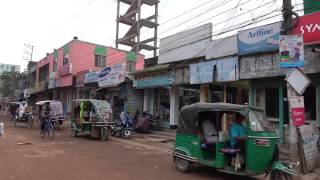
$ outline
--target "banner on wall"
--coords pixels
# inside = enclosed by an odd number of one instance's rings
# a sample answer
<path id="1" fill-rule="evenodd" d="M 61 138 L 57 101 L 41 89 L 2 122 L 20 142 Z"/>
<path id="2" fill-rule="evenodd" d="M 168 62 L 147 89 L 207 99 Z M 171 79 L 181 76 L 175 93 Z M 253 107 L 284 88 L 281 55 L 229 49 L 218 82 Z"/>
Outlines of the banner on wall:
<path id="1" fill-rule="evenodd" d="M 278 42 L 280 34 L 281 28 L 281 23 L 279 22 L 275 23 L 250 29 L 242 31 L 239 32 L 238 37 L 238 54 L 242 55 L 247 54 L 262 52 L 277 50 L 278 48 Z"/>
<path id="2" fill-rule="evenodd" d="M 233 81 L 239 80 L 239 73 L 238 58 L 236 57 L 231 57 L 229 58 L 225 58 L 218 60 L 217 61 L 216 67 L 217 71 L 217 75 L 216 79 L 218 82 L 222 82 Z"/>
<path id="3" fill-rule="evenodd" d="M 204 62 L 195 64 L 191 64 L 189 65 L 190 71 L 190 84 L 197 84 L 208 83 L 213 82 L 213 78 L 214 66 L 216 65 L 216 61 L 207 61 L 209 62 Z"/>
<path id="4" fill-rule="evenodd" d="M 281 35 L 279 41 L 280 64 L 280 68 L 282 68 L 303 67 L 304 65 L 304 52 L 303 35 Z"/>
<path id="5" fill-rule="evenodd" d="M 107 67 L 101 70 L 98 75 L 98 83 L 99 87 L 107 87 L 116 86 L 121 83 L 125 81 L 125 71 L 126 73 L 125 65 L 123 64 L 117 64 L 110 67 Z"/>

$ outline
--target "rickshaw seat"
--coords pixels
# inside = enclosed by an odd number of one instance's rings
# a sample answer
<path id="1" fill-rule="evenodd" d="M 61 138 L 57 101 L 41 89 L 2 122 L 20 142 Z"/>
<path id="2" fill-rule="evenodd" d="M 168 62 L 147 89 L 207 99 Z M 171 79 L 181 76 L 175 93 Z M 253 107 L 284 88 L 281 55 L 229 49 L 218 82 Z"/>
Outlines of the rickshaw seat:
<path id="1" fill-rule="evenodd" d="M 218 142 L 218 133 L 213 123 L 208 119 L 206 119 L 201 122 L 201 126 L 203 133 L 204 141 L 206 145 L 213 145 Z"/>
<path id="2" fill-rule="evenodd" d="M 221 148 L 220 151 L 221 153 L 228 154 L 237 154 L 241 152 L 241 150 L 240 149 L 228 148 Z"/>

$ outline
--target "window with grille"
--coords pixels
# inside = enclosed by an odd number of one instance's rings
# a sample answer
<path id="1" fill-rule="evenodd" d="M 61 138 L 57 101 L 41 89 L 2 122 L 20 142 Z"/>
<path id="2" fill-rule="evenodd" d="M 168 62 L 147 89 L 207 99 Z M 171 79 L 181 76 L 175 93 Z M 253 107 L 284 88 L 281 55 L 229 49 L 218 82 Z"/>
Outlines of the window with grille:
<path id="1" fill-rule="evenodd" d="M 105 67 L 106 65 L 106 56 L 99 55 L 95 55 L 95 66 L 100 67 Z"/>
<path id="2" fill-rule="evenodd" d="M 65 65 L 69 64 L 69 58 L 68 54 L 66 54 L 63 59 L 63 65 Z"/>

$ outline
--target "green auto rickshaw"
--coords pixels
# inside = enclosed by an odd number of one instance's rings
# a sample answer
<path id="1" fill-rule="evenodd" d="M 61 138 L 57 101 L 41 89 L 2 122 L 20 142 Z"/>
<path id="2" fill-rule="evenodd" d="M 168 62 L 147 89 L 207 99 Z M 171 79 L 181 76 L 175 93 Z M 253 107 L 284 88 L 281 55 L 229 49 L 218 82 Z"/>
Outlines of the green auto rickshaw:
<path id="1" fill-rule="evenodd" d="M 105 141 L 109 138 L 111 127 L 114 123 L 112 119 L 112 110 L 110 102 L 105 101 L 90 99 L 76 99 L 78 100 L 73 100 L 71 116 L 71 132 L 72 136 L 76 137 L 79 133 L 88 134 L 93 137 L 100 138 Z"/>
<path id="2" fill-rule="evenodd" d="M 184 106 L 181 110 L 179 116 L 179 124 L 175 144 L 173 151 L 173 159 L 177 169 L 183 172 L 188 171 L 192 164 L 200 164 L 215 168 L 217 171 L 244 176 L 257 176 L 266 173 L 266 177 L 269 173 L 271 180 L 291 179 L 296 173 L 291 164 L 287 162 L 282 162 L 278 161 L 278 150 L 277 146 L 278 138 L 275 132 L 268 126 L 267 121 L 262 111 L 257 109 L 251 108 L 245 105 L 240 105 L 224 103 L 195 103 L 195 104 Z M 243 149 L 240 149 L 232 147 L 228 136 L 228 130 L 237 115 L 243 116 L 243 125 L 246 137 L 243 141 Z"/>

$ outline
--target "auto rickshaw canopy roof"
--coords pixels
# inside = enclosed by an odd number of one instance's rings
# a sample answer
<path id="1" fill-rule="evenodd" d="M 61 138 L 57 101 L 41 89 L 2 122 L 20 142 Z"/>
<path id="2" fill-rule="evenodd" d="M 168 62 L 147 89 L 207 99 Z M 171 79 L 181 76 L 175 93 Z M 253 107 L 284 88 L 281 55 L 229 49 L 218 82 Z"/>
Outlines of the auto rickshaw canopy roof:
<path id="1" fill-rule="evenodd" d="M 179 122 L 178 131 L 179 133 L 188 134 L 196 134 L 199 118 L 196 117 L 198 113 L 208 111 L 208 112 L 212 111 L 231 112 L 237 112 L 244 116 L 248 113 L 249 109 L 247 105 L 241 105 L 226 103 L 194 103 L 196 104 L 187 105 L 183 107 L 180 111 L 179 118 Z"/>
<path id="2" fill-rule="evenodd" d="M 53 100 L 45 100 L 43 101 L 39 101 L 34 104 L 39 105 L 44 105 L 46 103 L 56 103 L 54 102 L 59 103 L 60 102 L 61 104 L 61 101 Z"/>

